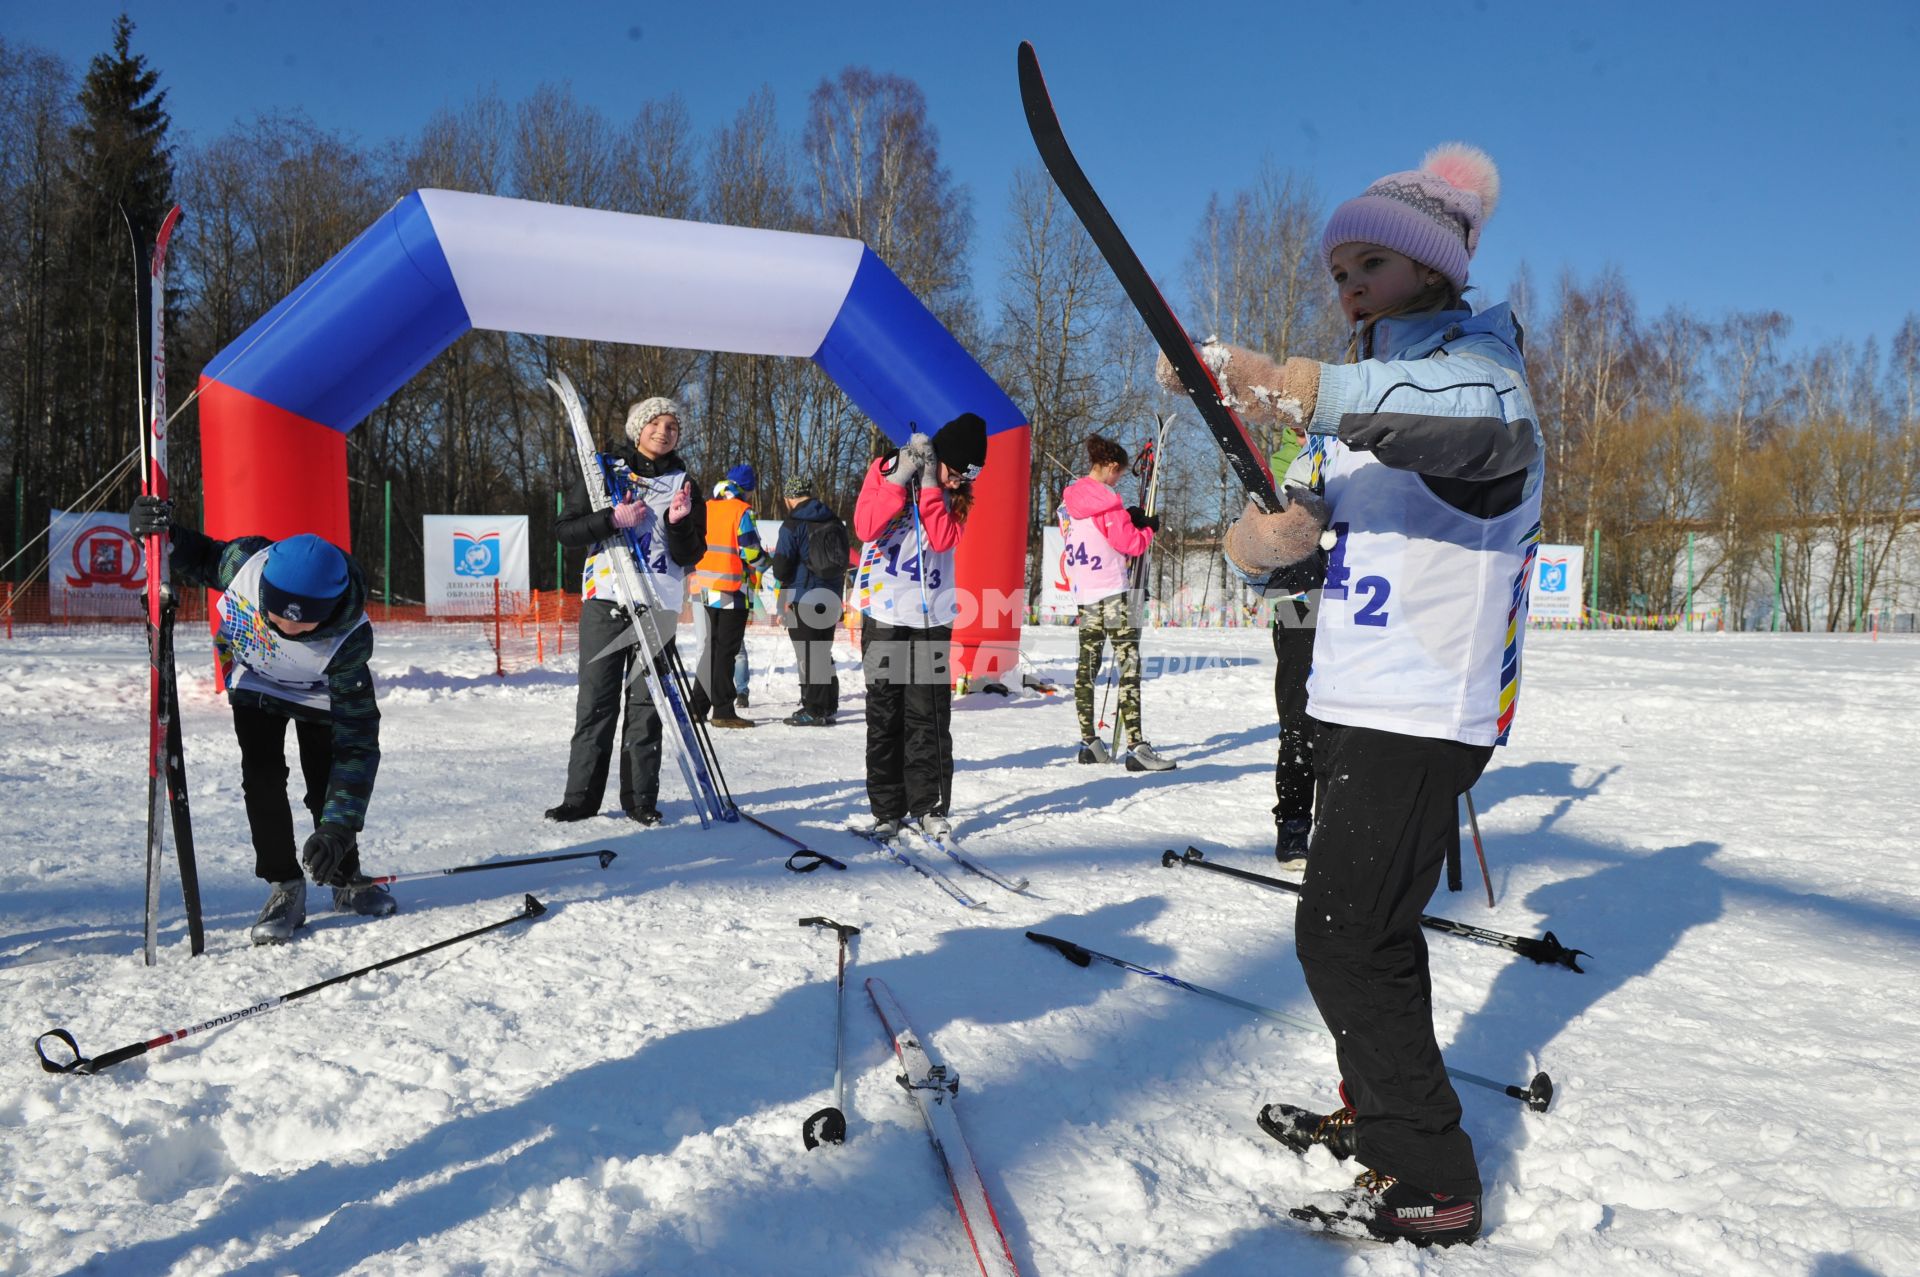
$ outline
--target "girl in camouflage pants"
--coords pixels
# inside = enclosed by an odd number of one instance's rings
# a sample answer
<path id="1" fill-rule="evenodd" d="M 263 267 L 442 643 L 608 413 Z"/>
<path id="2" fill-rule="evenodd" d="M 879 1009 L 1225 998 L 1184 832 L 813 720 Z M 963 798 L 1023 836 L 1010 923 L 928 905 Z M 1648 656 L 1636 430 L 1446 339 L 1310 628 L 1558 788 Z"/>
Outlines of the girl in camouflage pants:
<path id="1" fill-rule="evenodd" d="M 1064 544 L 1063 567 L 1078 606 L 1080 635 L 1075 697 L 1082 739 L 1078 757 L 1083 764 L 1114 761 L 1095 729 L 1094 692 L 1105 644 L 1111 642 L 1120 673 L 1119 717 L 1128 745 L 1124 760 L 1129 771 L 1169 771 L 1175 764 L 1158 756 L 1145 739 L 1140 720 L 1138 595 L 1129 588 L 1131 563 L 1146 552 L 1158 527 L 1158 515 L 1148 515 L 1138 506 L 1126 507 L 1112 485 L 1129 469 L 1128 453 L 1117 442 L 1096 434 L 1087 439 L 1090 473 L 1065 489 L 1059 515 Z"/>

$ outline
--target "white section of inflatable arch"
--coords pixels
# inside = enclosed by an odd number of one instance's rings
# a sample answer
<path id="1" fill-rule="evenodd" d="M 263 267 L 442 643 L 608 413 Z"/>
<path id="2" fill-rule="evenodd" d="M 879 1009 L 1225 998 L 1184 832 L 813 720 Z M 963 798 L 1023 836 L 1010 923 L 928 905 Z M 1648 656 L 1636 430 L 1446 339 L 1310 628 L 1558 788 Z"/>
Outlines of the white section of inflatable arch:
<path id="1" fill-rule="evenodd" d="M 419 193 L 474 328 L 697 350 L 807 357 L 817 352 L 841 309 L 865 249 L 853 239 L 689 222 L 444 190 L 423 189 Z"/>

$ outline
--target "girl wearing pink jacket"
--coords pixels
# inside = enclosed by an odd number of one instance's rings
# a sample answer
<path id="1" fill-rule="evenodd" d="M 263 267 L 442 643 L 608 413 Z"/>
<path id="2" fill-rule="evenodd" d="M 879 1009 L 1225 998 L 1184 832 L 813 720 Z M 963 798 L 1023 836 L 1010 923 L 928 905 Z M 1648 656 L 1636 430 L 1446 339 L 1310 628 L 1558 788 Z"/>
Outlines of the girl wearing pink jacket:
<path id="1" fill-rule="evenodd" d="M 1064 544 L 1064 570 L 1078 607 L 1079 639 L 1075 699 L 1082 739 L 1077 761 L 1090 764 L 1115 761 L 1095 730 L 1094 691 L 1106 642 L 1111 642 L 1119 669 L 1119 720 L 1128 743 L 1124 763 L 1130 772 L 1173 770 L 1175 764 L 1157 755 L 1143 736 L 1140 719 L 1139 594 L 1130 589 L 1130 568 L 1147 550 L 1159 525 L 1159 515 L 1147 515 L 1139 506 L 1127 507 L 1112 485 L 1129 470 L 1129 455 L 1119 443 L 1095 433 L 1086 440 L 1091 471 L 1065 488 L 1059 515 Z"/>
<path id="2" fill-rule="evenodd" d="M 915 433 L 906 446 L 876 458 L 869 467 L 855 509 L 854 532 L 864 543 L 852 595 L 861 615 L 861 647 L 867 686 L 867 789 L 876 837 L 891 838 L 909 818 L 930 836 L 949 834 L 953 757 L 950 723 L 952 690 L 949 651 L 960 600 L 955 583 L 955 553 L 972 501 L 972 486 L 987 460 L 987 431 L 982 417 L 965 412 L 930 437 Z"/>

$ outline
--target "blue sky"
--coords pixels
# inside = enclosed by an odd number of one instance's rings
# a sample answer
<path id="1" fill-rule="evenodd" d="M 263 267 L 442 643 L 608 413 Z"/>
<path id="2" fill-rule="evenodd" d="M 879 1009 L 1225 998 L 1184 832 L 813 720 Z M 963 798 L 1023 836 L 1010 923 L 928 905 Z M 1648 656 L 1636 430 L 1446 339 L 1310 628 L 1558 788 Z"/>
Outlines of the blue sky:
<path id="1" fill-rule="evenodd" d="M 797 135 L 810 88 L 849 63 L 910 76 L 925 88 L 947 165 L 973 195 L 975 287 L 989 305 L 997 283 L 1009 177 L 1036 159 L 1019 109 L 1013 53 L 1020 38 L 1035 41 L 1071 143 L 1149 267 L 1175 289 L 1206 195 L 1250 181 L 1263 157 L 1312 177 L 1324 195 L 1345 198 L 1382 173 L 1413 166 L 1429 144 L 1458 137 L 1485 147 L 1502 167 L 1506 194 L 1474 264 L 1474 280 L 1497 299 L 1523 259 L 1544 288 L 1567 266 L 1586 277 L 1610 263 L 1623 269 L 1645 316 L 1682 302 L 1704 316 L 1771 306 L 1795 318 L 1794 345 L 1888 336 L 1920 300 L 1920 5 L 1911 1 L 1565 4 L 1532 1 L 1216 3 L 720 4 L 369 0 L 0 0 L 0 31 L 85 66 L 123 7 L 137 21 L 136 45 L 163 73 L 176 128 L 206 138 L 257 112 L 293 109 L 370 143 L 410 134 L 435 110 L 492 83 L 512 102 L 544 80 L 569 80 L 578 96 L 622 120 L 647 98 L 679 91 L 702 134 L 727 121 L 760 84 L 774 88 L 784 128 Z"/>

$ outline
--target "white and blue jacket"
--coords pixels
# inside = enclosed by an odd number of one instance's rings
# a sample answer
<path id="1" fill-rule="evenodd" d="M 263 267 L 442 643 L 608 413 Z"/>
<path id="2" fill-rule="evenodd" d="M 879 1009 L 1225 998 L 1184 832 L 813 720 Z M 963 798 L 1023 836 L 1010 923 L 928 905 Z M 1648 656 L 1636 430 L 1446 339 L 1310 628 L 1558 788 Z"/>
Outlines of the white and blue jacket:
<path id="1" fill-rule="evenodd" d="M 1308 445 L 1290 468 L 1285 481 L 1322 489 L 1330 509 L 1325 587 L 1320 591 L 1308 711 L 1323 721 L 1482 745 L 1505 742 L 1516 703 L 1531 570 L 1539 539 L 1543 456 L 1540 428 L 1525 378 L 1519 331 L 1505 304 L 1479 315 L 1453 311 L 1381 321 L 1373 333 L 1374 346 L 1392 357 L 1322 367 Z"/>

